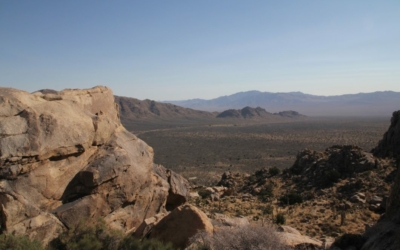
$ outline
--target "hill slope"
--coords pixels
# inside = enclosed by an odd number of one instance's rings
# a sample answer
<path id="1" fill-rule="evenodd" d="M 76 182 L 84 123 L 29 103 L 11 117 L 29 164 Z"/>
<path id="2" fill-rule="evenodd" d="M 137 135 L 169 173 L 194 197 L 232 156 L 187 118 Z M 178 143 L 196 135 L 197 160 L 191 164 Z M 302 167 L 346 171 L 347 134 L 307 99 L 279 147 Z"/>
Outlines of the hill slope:
<path id="1" fill-rule="evenodd" d="M 253 91 L 241 92 L 232 95 L 219 97 L 211 100 L 196 99 L 180 101 L 169 101 L 167 102 L 184 107 L 207 111 L 222 111 L 228 109 L 236 109 L 248 106 L 264 108 L 272 112 L 277 112 L 283 110 L 295 110 L 308 116 L 381 116 L 389 114 L 400 106 L 400 93 L 391 91 L 353 94 L 333 96 L 319 96 L 301 93 L 302 92 L 276 93 Z"/>
<path id="2" fill-rule="evenodd" d="M 177 105 L 149 100 L 139 100 L 134 98 L 115 96 L 115 102 L 119 105 L 121 120 L 124 125 L 128 130 L 137 132 L 147 130 L 166 129 L 181 126 L 185 126 L 219 124 L 223 124 L 232 122 L 232 118 L 241 118 L 245 123 L 252 122 L 289 122 L 297 118 L 301 118 L 306 117 L 294 111 L 285 111 L 274 114 L 267 112 L 266 109 L 246 107 L 240 110 L 228 110 L 223 113 L 202 111 L 181 107 Z M 227 118 L 225 119 L 216 119 L 218 118 Z"/>
<path id="3" fill-rule="evenodd" d="M 284 111 L 277 113 L 271 113 L 260 107 L 254 108 L 246 106 L 245 108 L 236 110 L 237 109 L 229 109 L 222 112 L 215 117 L 220 118 L 237 118 L 241 119 L 262 120 L 278 120 L 281 118 L 305 118 L 305 116 L 298 113 L 299 112 L 293 111 Z"/>

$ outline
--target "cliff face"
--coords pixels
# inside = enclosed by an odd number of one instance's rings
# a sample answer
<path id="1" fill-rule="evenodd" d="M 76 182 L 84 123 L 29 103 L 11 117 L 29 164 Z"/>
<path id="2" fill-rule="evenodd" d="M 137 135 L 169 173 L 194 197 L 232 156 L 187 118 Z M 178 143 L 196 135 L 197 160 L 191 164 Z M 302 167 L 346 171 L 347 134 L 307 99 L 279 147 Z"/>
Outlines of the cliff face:
<path id="1" fill-rule="evenodd" d="M 397 171 L 397 175 L 396 180 L 391 189 L 391 193 L 387 202 L 387 206 L 386 213 L 381 218 L 378 223 L 366 232 L 364 236 L 367 240 L 362 249 L 365 250 L 378 250 L 382 249 L 391 250 L 400 249 L 400 171 Z M 383 157 L 392 157 L 399 160 L 400 154 L 400 111 L 394 112 L 391 120 L 391 124 L 387 132 L 386 132 L 376 148 L 371 151 L 376 155 Z"/>
<path id="2" fill-rule="evenodd" d="M 88 90 L 65 90 L 58 92 L 38 92 L 31 94 L 23 91 L 7 88 L 0 88 L 0 216 L 1 228 L 3 232 L 27 235 L 46 243 L 55 237 L 67 227 L 73 226 L 83 218 L 90 217 L 103 217 L 109 226 L 127 232 L 134 230 L 144 219 L 166 211 L 167 201 L 170 210 L 185 202 L 188 194 L 187 183 L 183 178 L 175 177 L 171 186 L 171 176 L 178 175 L 153 164 L 153 149 L 128 131 L 121 125 L 118 112 L 112 91 L 106 87 L 96 87 Z"/>

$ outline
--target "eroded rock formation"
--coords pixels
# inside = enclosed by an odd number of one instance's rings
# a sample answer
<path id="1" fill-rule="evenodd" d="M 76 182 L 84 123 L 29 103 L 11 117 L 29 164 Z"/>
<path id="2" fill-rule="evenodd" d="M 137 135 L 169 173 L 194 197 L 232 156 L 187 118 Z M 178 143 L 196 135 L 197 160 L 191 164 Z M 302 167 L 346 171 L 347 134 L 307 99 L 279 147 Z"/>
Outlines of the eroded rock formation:
<path id="1" fill-rule="evenodd" d="M 377 250 L 382 249 L 391 250 L 400 249 L 400 171 L 397 171 L 397 176 L 395 182 L 392 187 L 390 195 L 386 205 L 386 213 L 381 218 L 378 223 L 368 230 L 366 232 L 364 236 L 367 240 L 362 249 L 365 250 Z M 384 135 L 378 146 L 373 151 L 374 154 L 382 157 L 391 157 L 399 159 L 400 155 L 400 111 L 394 112 L 391 120 L 391 124 L 388 130 Z"/>
<path id="2" fill-rule="evenodd" d="M 32 94 L 22 91 L 9 88 L 0 88 L 0 211 L 1 231 L 29 236 L 46 244 L 64 230 L 76 224 L 79 220 L 89 217 L 102 217 L 110 227 L 127 232 L 135 230 L 145 219 L 167 210 L 171 210 L 184 203 L 189 194 L 187 182 L 178 175 L 160 166 L 155 167 L 153 163 L 153 149 L 125 129 L 120 122 L 118 110 L 112 91 L 106 87 L 97 87 L 86 90 L 65 90 L 58 92 L 37 92 Z"/>
<path id="3" fill-rule="evenodd" d="M 395 158 L 400 156 L 400 110 L 393 112 L 393 114 L 391 120 L 391 124 L 387 131 L 384 135 L 382 140 L 379 142 L 378 146 L 373 149 L 372 152 L 375 156 L 384 157 L 395 157 Z"/>

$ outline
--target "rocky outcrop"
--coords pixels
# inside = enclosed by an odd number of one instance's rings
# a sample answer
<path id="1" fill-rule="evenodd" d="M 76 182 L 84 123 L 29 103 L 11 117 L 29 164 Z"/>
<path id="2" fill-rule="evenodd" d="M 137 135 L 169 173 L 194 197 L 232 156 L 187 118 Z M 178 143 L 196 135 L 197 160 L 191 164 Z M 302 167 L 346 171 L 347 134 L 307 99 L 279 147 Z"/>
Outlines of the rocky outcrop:
<path id="1" fill-rule="evenodd" d="M 187 182 L 177 174 L 169 171 L 160 166 L 155 170 L 153 162 L 153 149 L 125 129 L 120 122 L 118 110 L 112 91 L 106 87 L 97 87 L 86 90 L 64 90 L 59 92 L 47 91 L 30 94 L 26 92 L 9 88 L 0 88 L 0 219 L 2 232 L 28 236 L 47 243 L 65 229 L 73 226 L 83 218 L 102 217 L 110 227 L 127 232 L 134 230 L 146 219 L 167 211 L 167 205 L 172 209 L 184 203 L 188 197 Z"/>
<path id="2" fill-rule="evenodd" d="M 306 149 L 299 153 L 293 166 L 289 169 L 291 174 L 302 176 L 304 177 L 302 181 L 316 187 L 323 188 L 331 185 L 335 182 L 339 180 L 339 178 L 349 177 L 356 173 L 360 173 L 369 170 L 377 169 L 383 166 L 380 160 L 376 158 L 370 153 L 364 151 L 359 147 L 351 145 L 337 145 L 326 149 L 324 152 L 319 152 Z"/>
<path id="3" fill-rule="evenodd" d="M 189 239 L 201 231 L 205 231 L 207 233 L 212 234 L 213 230 L 213 226 L 207 216 L 200 210 L 194 206 L 190 205 L 184 205 L 175 209 L 168 215 L 155 225 L 150 234 L 148 238 L 155 238 L 162 241 L 167 242 L 171 242 L 174 246 L 182 249 L 188 245 Z"/>
<path id="4" fill-rule="evenodd" d="M 375 250 L 382 249 L 391 250 L 400 249 L 400 175 L 400 171 L 397 171 L 397 176 L 395 182 L 391 188 L 391 192 L 386 205 L 386 212 L 380 219 L 377 224 L 366 231 L 363 238 L 367 240 L 362 248 L 364 250 Z M 374 154 L 382 157 L 393 157 L 398 158 L 400 155 L 400 111 L 393 112 L 393 116 L 391 120 L 391 124 L 388 130 L 384 135 L 378 146 L 373 151 Z M 374 197 L 376 202 L 380 201 L 379 197 Z"/>
<path id="5" fill-rule="evenodd" d="M 254 108 L 248 106 L 241 109 L 229 109 L 222 112 L 215 117 L 220 118 L 229 118 L 242 119 L 265 120 L 279 120 L 279 118 L 304 118 L 307 116 L 302 115 L 295 111 L 284 111 L 277 113 L 271 114 L 273 113 L 268 112 L 263 108 L 260 107 Z"/>
<path id="6" fill-rule="evenodd" d="M 400 154 L 400 109 L 399 111 L 393 112 L 393 113 L 390 126 L 387 131 L 384 135 L 382 140 L 379 142 L 378 146 L 373 149 L 372 152 L 375 156 L 384 157 L 398 157 Z"/>

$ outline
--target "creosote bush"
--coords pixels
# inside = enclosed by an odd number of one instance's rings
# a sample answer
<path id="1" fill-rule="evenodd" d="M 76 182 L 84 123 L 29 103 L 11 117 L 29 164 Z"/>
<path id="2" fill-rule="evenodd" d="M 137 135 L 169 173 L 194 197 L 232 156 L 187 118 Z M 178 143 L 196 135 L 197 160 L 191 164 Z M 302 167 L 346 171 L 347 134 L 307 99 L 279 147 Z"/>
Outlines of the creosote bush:
<path id="1" fill-rule="evenodd" d="M 261 200 L 264 201 L 268 199 L 266 198 L 273 197 L 273 192 L 274 188 L 273 184 L 269 184 L 267 185 L 260 191 L 259 195 L 258 195 Z"/>
<path id="2" fill-rule="evenodd" d="M 294 192 L 290 192 L 290 193 L 284 195 L 280 197 L 279 201 L 283 204 L 286 205 L 292 205 L 298 203 L 302 203 L 303 201 L 303 197 L 299 194 Z"/>
<path id="3" fill-rule="evenodd" d="M 198 192 L 199 196 L 203 198 L 204 199 L 206 199 L 210 197 L 212 193 L 208 190 L 204 188 L 204 189 L 199 190 Z"/>
<path id="4" fill-rule="evenodd" d="M 335 183 L 339 181 L 341 175 L 340 174 L 336 169 L 330 169 L 324 173 L 324 175 L 326 182 L 326 186 L 329 187 L 333 185 Z"/>
<path id="5" fill-rule="evenodd" d="M 281 170 L 280 169 L 276 167 L 273 167 L 269 169 L 269 173 L 271 176 L 275 176 L 280 174 L 281 172 Z"/>
<path id="6" fill-rule="evenodd" d="M 276 222 L 278 225 L 282 225 L 286 223 L 286 219 L 284 214 L 282 213 L 278 213 L 276 216 Z"/>
<path id="7" fill-rule="evenodd" d="M 128 236 L 121 241 L 119 245 L 118 250 L 175 250 L 175 249 L 171 243 L 164 243 L 154 239 L 151 240 L 145 239 L 142 241 L 139 240 Z"/>
<path id="8" fill-rule="evenodd" d="M 206 250 L 244 250 L 287 250 L 291 249 L 280 242 L 275 230 L 271 227 L 252 226 L 248 226 L 229 228 L 222 228 L 212 235 L 210 235 L 204 232 L 200 232 L 190 239 L 190 243 L 198 247 L 191 249 Z"/>
<path id="9" fill-rule="evenodd" d="M 4 235 L 0 235 L 0 249 L 3 250 L 44 250 L 40 242 L 36 241 L 32 241 L 27 237 L 22 236 L 6 235 L 2 234 Z"/>
<path id="10" fill-rule="evenodd" d="M 89 250 L 100 250 L 105 249 L 116 250 L 120 241 L 124 238 L 122 233 L 117 231 L 108 229 L 104 221 L 100 219 L 95 220 L 81 220 L 76 226 L 71 228 L 62 234 L 56 239 L 50 243 L 50 249 L 65 250 L 78 250 L 82 249 Z"/>
<path id="11" fill-rule="evenodd" d="M 95 220 L 82 220 L 75 226 L 63 233 L 56 239 L 51 242 L 48 247 L 49 250 L 127 250 L 174 250 L 175 248 L 169 243 L 163 243 L 155 239 L 147 240 L 149 239 L 140 240 L 130 236 L 124 237 L 123 233 L 119 231 L 109 229 L 102 219 Z M 32 250 L 36 250 L 33 247 Z"/>

